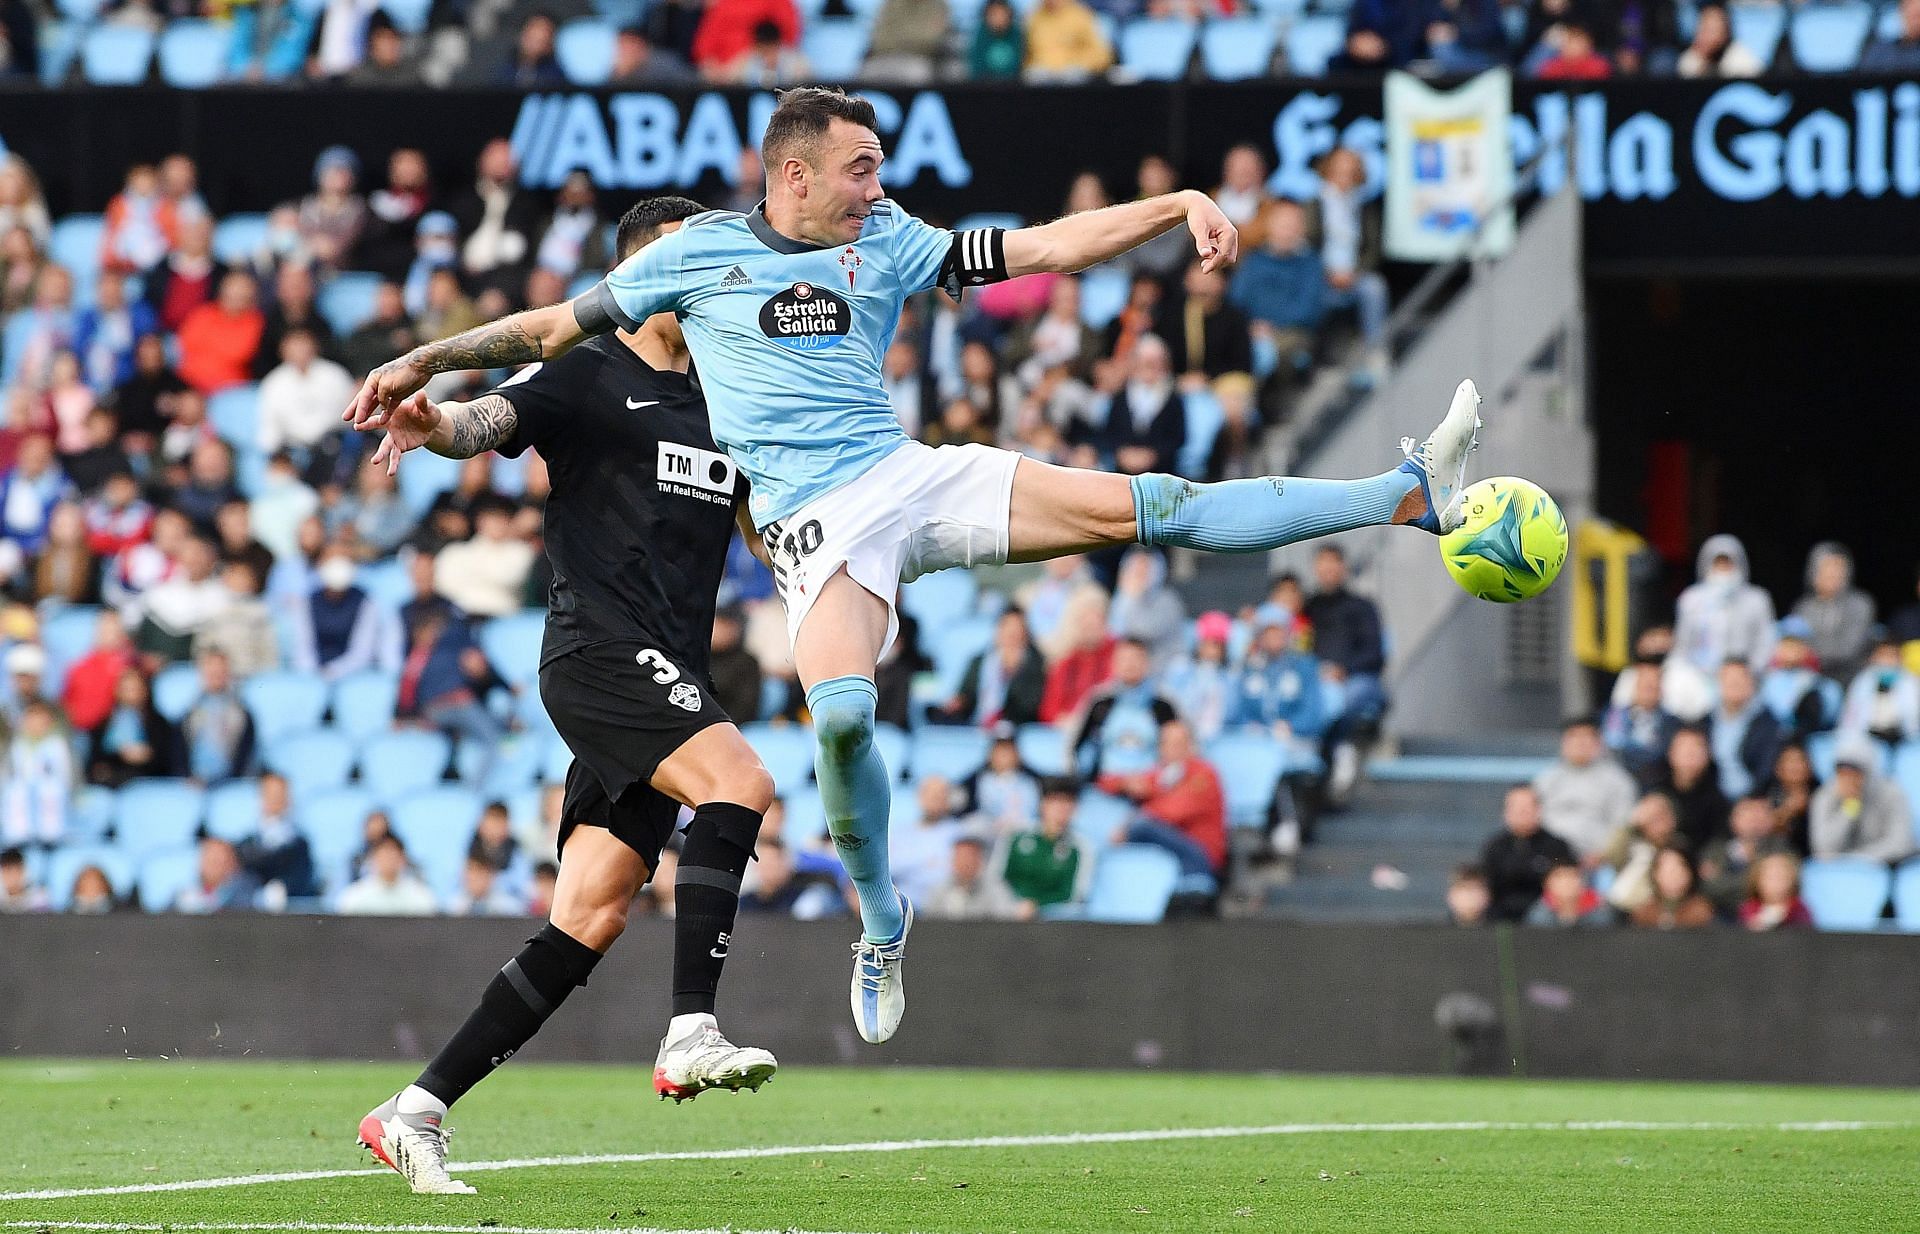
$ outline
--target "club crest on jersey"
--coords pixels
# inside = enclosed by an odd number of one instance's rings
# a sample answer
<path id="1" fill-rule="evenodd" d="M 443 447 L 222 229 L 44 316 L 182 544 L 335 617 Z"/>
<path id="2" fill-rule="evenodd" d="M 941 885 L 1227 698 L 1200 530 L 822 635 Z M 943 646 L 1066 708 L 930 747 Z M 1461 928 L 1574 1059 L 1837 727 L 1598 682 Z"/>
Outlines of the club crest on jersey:
<path id="1" fill-rule="evenodd" d="M 737 486 L 737 468 L 727 455 L 692 446 L 662 440 L 657 443 L 656 482 L 660 491 L 719 504 L 732 504 Z"/>
<path id="2" fill-rule="evenodd" d="M 846 270 L 850 293 L 855 289 L 856 273 L 864 261 L 853 246 L 847 246 L 838 258 L 838 263 Z"/>
<path id="3" fill-rule="evenodd" d="M 851 309 L 847 301 L 831 290 L 809 282 L 798 282 L 769 299 L 760 310 L 759 323 L 766 336 L 782 346 L 796 350 L 815 350 L 835 345 L 847 336 L 851 328 Z"/>
<path id="4" fill-rule="evenodd" d="M 673 705 L 690 712 L 698 712 L 703 704 L 697 687 L 687 682 L 682 682 L 673 686 L 668 695 L 668 701 Z"/>

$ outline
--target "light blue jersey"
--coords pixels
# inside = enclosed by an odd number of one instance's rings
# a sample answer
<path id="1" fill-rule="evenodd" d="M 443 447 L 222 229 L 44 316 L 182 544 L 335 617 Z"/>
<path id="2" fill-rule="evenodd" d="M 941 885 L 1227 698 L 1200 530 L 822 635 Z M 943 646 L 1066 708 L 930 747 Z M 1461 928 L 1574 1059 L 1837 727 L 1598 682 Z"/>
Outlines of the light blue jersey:
<path id="1" fill-rule="evenodd" d="M 750 513 L 759 528 L 789 516 L 809 502 L 853 480 L 908 440 L 882 387 L 882 364 L 907 296 L 941 285 L 957 296 L 961 284 L 987 282 L 1001 262 L 999 232 L 957 233 L 927 225 L 885 200 L 875 203 L 856 243 L 825 248 L 793 240 L 775 231 L 758 208 L 750 214 L 716 211 L 699 215 L 628 257 L 590 294 L 622 328 L 631 329 L 651 314 L 671 310 L 679 316 L 707 398 L 714 437 L 752 481 Z"/>

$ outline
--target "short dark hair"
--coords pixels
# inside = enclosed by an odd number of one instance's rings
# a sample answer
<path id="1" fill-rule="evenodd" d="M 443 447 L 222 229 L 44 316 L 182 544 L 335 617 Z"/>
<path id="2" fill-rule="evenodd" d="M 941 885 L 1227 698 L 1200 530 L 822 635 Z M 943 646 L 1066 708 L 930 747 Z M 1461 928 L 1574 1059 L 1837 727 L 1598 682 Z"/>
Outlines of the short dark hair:
<path id="1" fill-rule="evenodd" d="M 24 866 L 24 854 L 21 848 L 16 846 L 0 850 L 0 867 Z"/>
<path id="2" fill-rule="evenodd" d="M 1600 722 L 1597 717 L 1589 714 L 1576 714 L 1567 717 L 1562 721 L 1561 729 L 1563 733 L 1578 729 L 1591 729 L 1596 730 L 1601 727 Z"/>
<path id="3" fill-rule="evenodd" d="M 767 122 L 761 146 L 763 164 L 770 170 L 791 153 L 808 150 L 828 131 L 834 119 L 840 119 L 878 132 L 876 109 L 867 100 L 850 95 L 840 88 L 806 86 L 779 92 L 779 102 Z"/>
<path id="4" fill-rule="evenodd" d="M 1044 779 L 1041 784 L 1042 796 L 1064 795 L 1077 797 L 1079 792 L 1079 785 L 1073 778 L 1066 776 L 1056 776 Z"/>
<path id="5" fill-rule="evenodd" d="M 616 234 L 616 255 L 618 260 L 623 261 L 658 237 L 661 229 L 666 223 L 682 221 L 703 212 L 705 208 L 687 197 L 667 195 L 643 199 L 628 209 L 619 222 Z"/>

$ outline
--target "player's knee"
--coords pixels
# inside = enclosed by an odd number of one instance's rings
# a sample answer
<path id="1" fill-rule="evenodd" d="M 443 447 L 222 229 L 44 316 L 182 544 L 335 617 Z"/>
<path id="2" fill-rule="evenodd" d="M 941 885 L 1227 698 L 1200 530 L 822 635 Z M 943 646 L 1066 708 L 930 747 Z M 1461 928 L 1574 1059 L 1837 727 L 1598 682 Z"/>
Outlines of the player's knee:
<path id="1" fill-rule="evenodd" d="M 737 775 L 731 778 L 723 797 L 763 815 L 771 808 L 777 789 L 771 773 L 756 759 L 750 766 L 740 769 Z"/>
<path id="2" fill-rule="evenodd" d="M 566 934 L 596 951 L 603 953 L 619 938 L 626 928 L 631 897 L 609 894 L 589 900 L 557 901 L 552 909 L 551 923 Z"/>
<path id="3" fill-rule="evenodd" d="M 844 765 L 863 757 L 871 747 L 875 723 L 875 699 L 863 693 L 848 692 L 821 699 L 811 706 L 816 740 L 822 758 Z"/>

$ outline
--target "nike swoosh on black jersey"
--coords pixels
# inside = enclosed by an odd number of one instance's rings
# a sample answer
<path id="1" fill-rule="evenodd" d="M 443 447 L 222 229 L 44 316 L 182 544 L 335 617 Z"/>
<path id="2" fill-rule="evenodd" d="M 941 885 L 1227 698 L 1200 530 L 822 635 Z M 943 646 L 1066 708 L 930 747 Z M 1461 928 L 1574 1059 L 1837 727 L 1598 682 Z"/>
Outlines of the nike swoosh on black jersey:
<path id="1" fill-rule="evenodd" d="M 629 398 L 626 401 L 626 407 L 630 410 L 636 410 L 651 406 L 658 406 L 658 400 L 641 401 L 637 402 Z"/>

